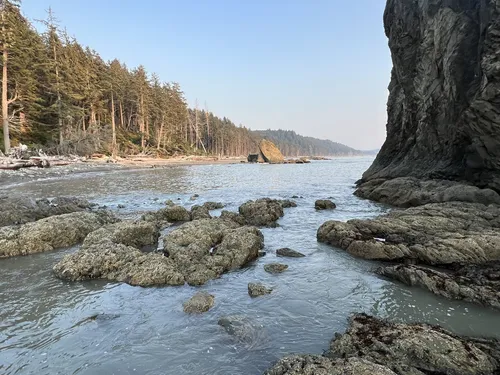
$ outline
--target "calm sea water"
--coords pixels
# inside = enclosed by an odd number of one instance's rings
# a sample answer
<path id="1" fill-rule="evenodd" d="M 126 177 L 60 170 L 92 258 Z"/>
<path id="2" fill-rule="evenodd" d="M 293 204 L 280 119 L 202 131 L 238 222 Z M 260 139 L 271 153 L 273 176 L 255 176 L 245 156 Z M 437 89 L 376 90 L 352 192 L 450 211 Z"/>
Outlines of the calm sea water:
<path id="1" fill-rule="evenodd" d="M 2 184 L 0 194 L 42 197 L 80 196 L 107 206 L 125 217 L 135 217 L 144 211 L 159 209 L 165 200 L 172 199 L 185 206 L 206 201 L 223 201 L 231 211 L 247 200 L 262 197 L 289 198 L 298 194 L 298 208 L 287 209 L 277 229 L 263 229 L 267 254 L 248 268 L 228 274 L 199 288 L 189 286 L 144 288 L 102 281 L 70 283 L 56 279 L 51 272 L 53 265 L 65 254 L 77 248 L 9 259 L 0 259 L 0 374 L 238 374 L 260 374 L 280 357 L 292 353 L 323 353 L 335 332 L 345 331 L 348 316 L 354 312 L 365 312 L 398 321 L 424 321 L 440 325 L 462 334 L 500 337 L 499 312 L 469 304 L 442 299 L 419 289 L 413 289 L 379 278 L 371 272 L 378 264 L 354 258 L 340 250 L 316 242 L 316 231 L 321 224 L 329 219 L 342 220 L 373 217 L 386 211 L 387 207 L 352 196 L 354 183 L 372 162 L 372 158 L 340 158 L 330 161 L 320 161 L 305 165 L 230 165 L 171 167 L 163 169 L 123 170 L 84 173 L 13 184 Z M 230 314 L 244 315 L 253 321 L 258 330 L 253 343 L 238 343 L 217 324 L 218 317 Z M 215 307 L 206 314 L 192 317 L 183 313 L 181 304 L 200 289 L 215 295 Z M 271 295 L 251 300 L 247 293 L 247 283 L 259 281 L 276 289 Z M 275 258 L 274 251 L 281 247 L 291 247 L 308 255 L 299 259 Z M 314 200 L 332 196 L 338 207 L 335 211 L 315 212 Z M 277 261 L 289 264 L 289 270 L 278 276 L 263 272 L 263 264 Z M 196 193 L 200 195 L 197 202 L 190 201 L 189 197 Z M 96 314 L 102 314 L 98 320 L 85 319 Z M 117 209 L 118 204 L 126 205 L 126 209 Z"/>

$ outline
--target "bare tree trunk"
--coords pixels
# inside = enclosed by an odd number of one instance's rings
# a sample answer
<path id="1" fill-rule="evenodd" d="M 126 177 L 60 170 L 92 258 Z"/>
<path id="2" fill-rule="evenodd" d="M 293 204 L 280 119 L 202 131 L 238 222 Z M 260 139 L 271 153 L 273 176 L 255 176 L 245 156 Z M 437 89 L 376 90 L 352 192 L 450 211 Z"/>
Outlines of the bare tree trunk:
<path id="1" fill-rule="evenodd" d="M 111 113 L 112 133 L 112 154 L 114 158 L 116 156 L 117 148 L 116 126 L 115 119 L 115 112 L 114 95 L 115 94 L 111 93 Z"/>
<path id="2" fill-rule="evenodd" d="M 122 103 L 121 99 L 119 103 L 120 113 L 120 124 L 122 128 L 125 126 L 124 121 L 124 116 Z"/>
<path id="3" fill-rule="evenodd" d="M 196 99 L 195 110 L 195 130 L 195 148 L 197 151 L 198 147 L 198 102 Z"/>
<path id="4" fill-rule="evenodd" d="M 141 136 L 141 147 L 143 151 L 145 147 L 145 142 L 144 131 L 145 127 L 144 120 L 144 96 L 145 95 L 141 94 L 140 102 L 139 117 L 139 124 Z"/>
<path id="5" fill-rule="evenodd" d="M 160 150 L 161 146 L 161 142 L 163 137 L 164 123 L 164 116 L 162 116 L 162 119 L 158 136 L 157 143 L 157 150 Z"/>
<path id="6" fill-rule="evenodd" d="M 8 85 L 7 87 L 8 73 L 7 67 L 8 57 L 8 53 L 6 43 L 4 39 L 3 44 L 3 62 L 2 85 L 2 110 L 3 128 L 4 146 L 4 150 L 7 155 L 10 150 L 9 120 L 8 117 L 8 104 L 7 93 Z M 2 30 L 3 38 L 5 38 L 6 31 L 5 28 L 5 5 L 2 5 L 2 24 L 3 22 Z"/>

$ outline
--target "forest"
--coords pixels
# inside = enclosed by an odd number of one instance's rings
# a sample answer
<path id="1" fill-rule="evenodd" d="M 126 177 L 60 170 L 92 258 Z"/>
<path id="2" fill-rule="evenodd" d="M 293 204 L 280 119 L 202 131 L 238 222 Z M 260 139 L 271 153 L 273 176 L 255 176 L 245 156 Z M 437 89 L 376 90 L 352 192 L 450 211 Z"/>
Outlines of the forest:
<path id="1" fill-rule="evenodd" d="M 260 138 L 266 137 L 278 144 L 286 156 L 307 155 L 351 155 L 357 152 L 346 146 L 327 141 L 298 136 L 294 132 L 280 131 L 254 132 L 225 118 L 219 118 L 205 108 L 189 108 L 179 82 L 163 82 L 156 74 L 147 72 L 144 66 L 130 68 L 117 59 L 105 62 L 96 51 L 82 45 L 61 26 L 49 8 L 46 20 L 41 21 L 42 31 L 38 31 L 33 22 L 22 15 L 20 0 L 2 0 L 1 5 L 1 25 L 0 36 L 2 75 L 2 129 L 0 139 L 4 152 L 8 153 L 10 148 L 21 143 L 54 154 L 90 155 L 94 153 L 123 156 L 140 153 L 160 157 L 165 157 L 182 154 L 207 154 L 221 156 L 241 156 L 255 151 Z"/>

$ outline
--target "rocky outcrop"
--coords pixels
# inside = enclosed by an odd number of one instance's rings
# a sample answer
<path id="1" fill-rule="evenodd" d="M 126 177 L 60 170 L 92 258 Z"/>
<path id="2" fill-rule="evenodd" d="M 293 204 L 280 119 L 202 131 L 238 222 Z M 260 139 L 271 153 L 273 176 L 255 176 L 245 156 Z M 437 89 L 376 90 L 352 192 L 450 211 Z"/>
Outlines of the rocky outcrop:
<path id="1" fill-rule="evenodd" d="M 272 292 L 272 288 L 267 287 L 261 283 L 249 283 L 248 286 L 248 294 L 253 298 L 264 295 L 269 294 Z"/>
<path id="2" fill-rule="evenodd" d="M 363 314 L 355 314 L 349 320 L 349 326 L 344 334 L 336 333 L 328 351 L 323 356 L 295 355 L 283 358 L 273 367 L 264 374 L 269 375 L 314 375 L 318 374 L 333 375 L 349 374 L 412 375 L 445 374 L 462 375 L 494 375 L 500 371 L 500 344 L 497 340 L 479 339 L 458 336 L 437 326 L 425 324 L 401 324 L 393 323 Z"/>
<path id="3" fill-rule="evenodd" d="M 263 248 L 263 234 L 255 227 L 242 227 L 231 221 L 215 218 L 213 219 L 202 219 L 187 223 L 170 232 L 163 238 L 164 248 L 162 253 L 147 253 L 140 250 L 145 246 L 156 245 L 159 234 L 157 224 L 149 222 L 125 222 L 106 227 L 89 235 L 80 250 L 63 258 L 53 269 L 58 277 L 73 281 L 99 278 L 142 286 L 163 285 L 182 285 L 186 282 L 191 285 L 201 285 L 209 280 L 220 277 L 223 273 L 240 268 L 257 258 L 259 250 Z"/>
<path id="4" fill-rule="evenodd" d="M 259 144 L 260 154 L 266 163 L 267 162 L 273 164 L 280 164 L 284 163 L 284 157 L 278 148 L 271 142 L 267 140 L 263 139 Z"/>
<path id="5" fill-rule="evenodd" d="M 466 180 L 479 187 L 485 187 L 500 191 L 500 56 L 498 52 L 500 48 L 500 0 L 462 1 L 439 0 L 431 1 L 418 0 L 414 1 L 388 0 L 384 16 L 385 30 L 389 40 L 393 66 L 388 106 L 387 139 L 373 164 L 363 175 L 363 181 L 412 176 L 421 179 L 439 179 Z"/>
<path id="6" fill-rule="evenodd" d="M 263 375 L 397 375 L 385 366 L 378 365 L 363 359 L 355 358 L 354 357 L 345 359 L 333 360 L 322 356 L 308 355 L 293 355 L 282 359 Z"/>
<path id="7" fill-rule="evenodd" d="M 369 181 L 360 185 L 354 194 L 360 197 L 400 207 L 410 207 L 433 203 L 440 203 L 457 201 L 486 204 L 500 204 L 500 195 L 492 189 L 484 188 L 479 188 L 470 184 L 466 184 L 448 180 L 422 180 L 412 177 L 403 177 L 388 180 L 384 179 L 377 179 Z"/>
<path id="8" fill-rule="evenodd" d="M 385 366 L 400 375 L 451 374 L 463 375 L 496 374 L 500 369 L 500 344 L 497 340 L 475 339 L 461 337 L 439 327 L 425 324 L 398 324 L 385 321 L 363 314 L 357 314 L 351 317 L 349 326 L 345 334 L 337 334 L 331 345 L 327 356 L 333 359 L 355 357 Z"/>
<path id="9" fill-rule="evenodd" d="M 315 209 L 318 210 L 324 210 L 335 209 L 336 207 L 335 203 L 330 200 L 316 200 L 315 203 Z"/>
<path id="10" fill-rule="evenodd" d="M 500 263 L 497 262 L 481 266 L 472 265 L 450 270 L 437 270 L 422 266 L 414 265 L 397 265 L 378 268 L 377 273 L 410 286 L 417 286 L 430 291 L 435 294 L 451 299 L 462 300 L 500 309 Z"/>
<path id="11" fill-rule="evenodd" d="M 0 227 L 27 223 L 39 220 L 47 217 L 86 210 L 92 207 L 92 204 L 85 200 L 77 198 L 65 197 L 59 197 L 51 200 L 47 199 L 36 200 L 28 198 L 18 198 L 0 197 Z"/>
<path id="12" fill-rule="evenodd" d="M 215 297 L 205 292 L 199 292 L 190 299 L 183 304 L 183 312 L 190 314 L 200 314 L 209 311 L 213 306 L 215 301 Z"/>
<path id="13" fill-rule="evenodd" d="M 266 226 L 272 227 L 277 226 L 277 220 L 284 215 L 283 207 L 281 201 L 267 198 L 263 198 L 252 201 L 248 201 L 239 207 L 239 212 L 244 218 L 247 225 Z"/>
<path id="14" fill-rule="evenodd" d="M 114 222 L 118 220 L 110 213 L 106 211 L 98 211 L 96 212 L 75 212 L 67 214 L 52 216 L 19 226 L 8 226 L 0 228 L 0 257 L 6 257 L 24 255 L 49 251 L 60 248 L 72 246 L 82 242 L 89 233 L 94 231 L 106 224 Z"/>
<path id="15" fill-rule="evenodd" d="M 370 259 L 393 261 L 410 261 L 433 265 L 450 265 L 455 263 L 470 264 L 478 264 L 500 260 L 500 207 L 496 205 L 484 206 L 486 205 L 461 202 L 452 202 L 439 204 L 431 204 L 407 209 L 403 211 L 393 211 L 386 215 L 369 220 L 351 220 L 347 222 L 329 221 L 323 224 L 317 232 L 317 240 L 343 249 L 355 256 Z"/>

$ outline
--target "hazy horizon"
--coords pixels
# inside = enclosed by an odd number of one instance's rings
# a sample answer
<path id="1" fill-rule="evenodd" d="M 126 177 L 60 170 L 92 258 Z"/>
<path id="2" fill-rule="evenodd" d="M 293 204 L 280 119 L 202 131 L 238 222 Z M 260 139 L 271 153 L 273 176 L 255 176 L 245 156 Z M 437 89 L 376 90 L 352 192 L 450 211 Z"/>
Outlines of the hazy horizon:
<path id="1" fill-rule="evenodd" d="M 177 2 L 152 0 L 146 2 L 109 0 L 104 3 L 94 0 L 23 0 L 23 12 L 30 20 L 46 18 L 46 9 L 51 6 L 61 26 L 82 43 L 97 51 L 104 60 L 118 59 L 131 67 L 143 65 L 149 73 L 157 73 L 162 80 L 179 82 L 190 106 L 206 107 L 215 114 L 226 117 L 253 130 L 278 129 L 293 130 L 299 134 L 339 142 L 360 150 L 379 149 L 385 139 L 387 88 L 390 77 L 391 62 L 383 27 L 382 18 L 385 3 L 368 0 L 350 2 L 318 0 L 310 4 L 304 1 L 258 1 L 241 3 L 221 0 L 208 2 L 196 1 Z"/>

